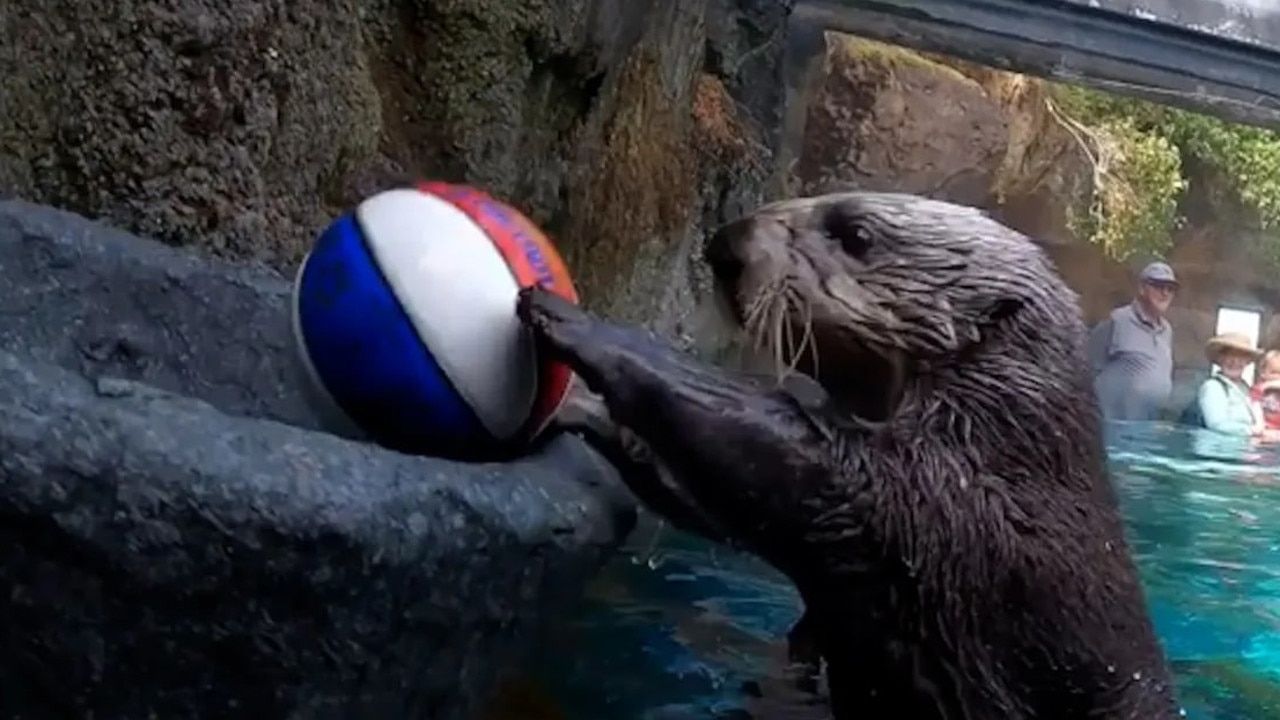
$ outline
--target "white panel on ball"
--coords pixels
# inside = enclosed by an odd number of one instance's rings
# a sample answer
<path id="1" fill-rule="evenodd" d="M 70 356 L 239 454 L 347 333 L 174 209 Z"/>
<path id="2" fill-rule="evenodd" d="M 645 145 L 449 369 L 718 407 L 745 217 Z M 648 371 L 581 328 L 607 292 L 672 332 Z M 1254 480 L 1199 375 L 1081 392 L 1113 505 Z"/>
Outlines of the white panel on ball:
<path id="1" fill-rule="evenodd" d="M 438 197 L 412 189 L 397 189 L 375 195 L 359 205 L 355 213 L 372 255 L 423 341 L 463 398 L 471 405 L 481 422 L 498 438 L 507 438 L 519 431 L 531 411 L 536 389 L 536 367 L 530 341 L 515 313 L 519 288 L 507 263 L 485 232 L 460 209 Z"/>

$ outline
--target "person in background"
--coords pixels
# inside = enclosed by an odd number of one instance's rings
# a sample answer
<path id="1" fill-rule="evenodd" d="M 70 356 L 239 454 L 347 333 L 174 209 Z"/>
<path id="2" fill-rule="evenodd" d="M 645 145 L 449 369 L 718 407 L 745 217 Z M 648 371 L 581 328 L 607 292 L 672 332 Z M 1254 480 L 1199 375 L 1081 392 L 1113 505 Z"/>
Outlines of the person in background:
<path id="1" fill-rule="evenodd" d="M 1251 389 L 1243 378 L 1243 371 L 1263 354 L 1254 347 L 1248 337 L 1240 333 L 1227 333 L 1211 338 L 1206 345 L 1206 355 L 1209 361 L 1217 366 L 1211 376 L 1203 382 L 1199 389 L 1197 399 L 1203 426 L 1207 429 L 1219 433 L 1243 436 L 1261 436 L 1265 430 L 1259 408 L 1250 397 Z"/>
<path id="2" fill-rule="evenodd" d="M 1141 271 L 1134 301 L 1113 310 L 1109 316 L 1090 331 L 1087 350 L 1094 379 L 1094 386 L 1104 417 L 1109 420 L 1146 421 L 1155 420 L 1168 401 L 1172 391 L 1173 356 L 1172 351 L 1173 332 L 1166 316 L 1179 286 L 1172 268 L 1163 262 L 1153 262 Z"/>
<path id="3" fill-rule="evenodd" d="M 1251 399 L 1257 407 L 1263 419 L 1264 426 L 1270 431 L 1280 431 L 1280 351 L 1274 349 L 1265 352 L 1258 364 L 1257 378 L 1251 392 Z"/>

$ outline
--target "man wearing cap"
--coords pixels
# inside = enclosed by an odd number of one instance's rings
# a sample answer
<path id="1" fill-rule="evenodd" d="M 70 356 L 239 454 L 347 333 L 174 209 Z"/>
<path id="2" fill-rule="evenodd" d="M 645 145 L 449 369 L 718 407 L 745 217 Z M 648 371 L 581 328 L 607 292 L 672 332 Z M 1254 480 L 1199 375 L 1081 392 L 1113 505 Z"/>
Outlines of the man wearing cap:
<path id="1" fill-rule="evenodd" d="M 1169 400 L 1172 390 L 1173 357 L 1172 352 L 1172 328 L 1165 317 L 1179 286 L 1172 268 L 1163 262 L 1152 262 L 1141 271 L 1135 299 L 1131 303 L 1113 310 L 1108 318 L 1094 327 L 1089 336 L 1088 354 L 1095 380 L 1095 389 L 1105 418 L 1109 420 L 1144 421 L 1156 419 Z"/>

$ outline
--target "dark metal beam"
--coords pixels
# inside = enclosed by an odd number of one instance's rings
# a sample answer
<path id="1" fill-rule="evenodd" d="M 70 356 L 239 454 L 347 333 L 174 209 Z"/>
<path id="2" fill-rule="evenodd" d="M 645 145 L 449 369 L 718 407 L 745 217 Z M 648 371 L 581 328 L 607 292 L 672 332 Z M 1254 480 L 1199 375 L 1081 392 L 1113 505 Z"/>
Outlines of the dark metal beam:
<path id="1" fill-rule="evenodd" d="M 801 0 L 795 11 L 798 19 L 831 29 L 912 48 L 952 55 L 972 62 L 1144 98 L 1236 121 L 1280 130 L 1280 51 L 1176 25 L 1060 0 Z"/>

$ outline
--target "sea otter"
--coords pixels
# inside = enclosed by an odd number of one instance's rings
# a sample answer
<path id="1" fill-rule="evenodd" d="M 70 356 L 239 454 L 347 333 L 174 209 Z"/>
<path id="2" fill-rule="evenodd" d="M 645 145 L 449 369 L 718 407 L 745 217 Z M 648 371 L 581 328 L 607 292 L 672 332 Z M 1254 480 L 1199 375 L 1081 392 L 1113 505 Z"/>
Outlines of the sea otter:
<path id="1" fill-rule="evenodd" d="M 570 366 L 603 399 L 614 421 L 635 435 L 669 472 L 629 474 L 631 487 L 660 513 L 757 554 L 792 580 L 806 605 L 799 635 L 810 640 L 824 661 L 834 718 L 1159 720 L 1180 717 L 1168 668 L 1150 619 L 1106 467 L 1100 416 L 1083 354 L 1084 331 L 1075 296 L 1034 242 L 974 209 L 908 195 L 853 192 L 773 203 L 716 231 L 704 254 L 738 322 L 776 351 L 786 367 L 816 379 L 828 396 L 819 406 L 696 360 L 643 331 L 606 322 L 538 288 L 523 292 L 518 312 L 544 349 Z"/>

